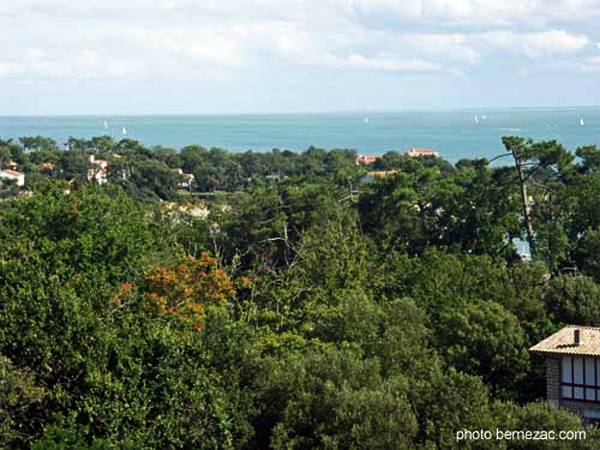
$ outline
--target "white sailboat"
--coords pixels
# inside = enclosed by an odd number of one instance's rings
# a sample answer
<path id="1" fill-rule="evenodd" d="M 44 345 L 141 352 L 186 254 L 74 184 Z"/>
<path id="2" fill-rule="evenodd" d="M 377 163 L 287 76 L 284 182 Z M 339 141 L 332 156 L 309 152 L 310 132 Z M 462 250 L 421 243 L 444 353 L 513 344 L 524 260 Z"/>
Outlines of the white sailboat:
<path id="1" fill-rule="evenodd" d="M 105 120 L 104 119 L 103 125 L 104 129 L 108 129 L 108 122 Z"/>
<path id="2" fill-rule="evenodd" d="M 122 129 L 122 133 L 123 135 L 127 135 L 127 130 L 124 126 Z"/>
<path id="3" fill-rule="evenodd" d="M 369 118 L 367 117 L 365 117 L 364 120 L 365 123 L 369 123 Z"/>
<path id="4" fill-rule="evenodd" d="M 582 118 L 580 118 L 579 121 L 580 125 L 583 126 L 585 125 L 584 119 Z"/>
<path id="5" fill-rule="evenodd" d="M 477 124 L 479 124 L 479 119 L 477 115 L 475 116 L 474 117 L 474 122 Z"/>

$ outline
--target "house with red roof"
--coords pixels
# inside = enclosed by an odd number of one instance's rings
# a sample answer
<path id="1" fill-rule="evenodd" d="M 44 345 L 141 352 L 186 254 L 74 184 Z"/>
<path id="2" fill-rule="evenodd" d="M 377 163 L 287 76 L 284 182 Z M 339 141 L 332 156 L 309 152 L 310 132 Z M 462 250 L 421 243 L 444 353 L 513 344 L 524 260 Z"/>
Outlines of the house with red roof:
<path id="1" fill-rule="evenodd" d="M 88 170 L 88 180 L 95 179 L 99 184 L 103 184 L 107 182 L 108 166 L 108 161 L 101 159 L 96 159 L 94 155 L 90 155 L 89 160 L 94 166 L 94 167 Z"/>
<path id="2" fill-rule="evenodd" d="M 358 165 L 360 163 L 371 164 L 373 163 L 381 157 L 375 156 L 359 155 L 355 157 L 355 161 Z"/>

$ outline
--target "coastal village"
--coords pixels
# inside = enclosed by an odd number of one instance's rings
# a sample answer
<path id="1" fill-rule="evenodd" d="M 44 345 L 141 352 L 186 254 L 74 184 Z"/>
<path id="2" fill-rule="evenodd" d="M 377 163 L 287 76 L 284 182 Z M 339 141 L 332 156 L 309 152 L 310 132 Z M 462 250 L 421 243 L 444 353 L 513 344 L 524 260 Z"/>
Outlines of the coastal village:
<path id="1" fill-rule="evenodd" d="M 108 182 L 108 175 L 111 169 L 109 160 L 97 158 L 93 154 L 88 156 L 91 167 L 87 172 L 87 181 L 95 181 L 99 186 Z M 3 164 L 3 168 L 0 172 L 0 186 L 2 179 L 9 182 L 20 188 L 25 187 L 25 173 L 19 172 L 17 162 L 9 161 Z M 185 174 L 181 168 L 172 168 L 172 172 L 181 177 L 177 187 L 183 190 L 191 191 L 194 178 L 194 174 Z M 49 175 L 53 178 L 58 175 L 58 169 L 57 164 L 49 162 L 45 162 L 38 165 L 39 170 Z M 127 179 L 130 173 L 126 171 L 122 171 L 117 174 L 122 179 Z M 119 154 L 111 153 L 109 157 L 117 160 L 123 157 Z"/>
<path id="2" fill-rule="evenodd" d="M 105 159 L 97 158 L 93 153 L 89 157 L 90 168 L 87 171 L 87 181 L 94 181 L 100 185 L 104 184 L 108 182 L 108 175 L 112 170 L 110 159 Z M 11 183 L 4 183 L 5 188 L 13 184 L 19 188 L 25 188 L 26 180 L 26 174 L 18 171 L 19 165 L 13 161 L 7 161 L 2 164 L 2 169 L 0 172 L 0 187 L 3 179 Z M 194 175 L 190 173 L 186 173 L 180 168 L 171 168 L 172 172 L 179 176 L 178 188 L 191 193 L 194 181 Z M 424 157 L 438 157 L 440 153 L 432 149 L 418 148 L 411 148 L 403 151 L 404 156 L 415 158 Z M 57 177 L 60 169 L 56 163 L 48 162 L 43 162 L 38 165 L 38 169 L 43 173 L 53 178 Z M 366 155 L 359 154 L 355 158 L 356 164 L 364 164 L 368 166 L 372 165 L 381 160 L 382 156 Z M 373 171 L 369 171 L 365 176 L 367 180 L 384 177 L 387 175 L 397 173 L 396 168 L 391 170 Z M 127 179 L 131 174 L 130 172 L 123 170 L 116 175 L 122 179 Z M 123 156 L 113 152 L 108 155 L 113 161 L 117 161 Z M 278 175 L 269 175 L 272 179 L 276 179 Z"/>

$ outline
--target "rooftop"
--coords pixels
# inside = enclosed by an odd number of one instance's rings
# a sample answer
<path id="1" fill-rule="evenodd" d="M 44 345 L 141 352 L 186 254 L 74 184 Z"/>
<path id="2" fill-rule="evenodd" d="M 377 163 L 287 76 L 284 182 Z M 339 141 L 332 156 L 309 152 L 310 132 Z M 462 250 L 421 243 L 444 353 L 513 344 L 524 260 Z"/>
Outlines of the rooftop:
<path id="1" fill-rule="evenodd" d="M 434 150 L 430 149 L 420 148 L 411 148 L 413 149 L 408 149 L 404 151 L 404 155 L 411 156 L 437 156 L 438 152 Z"/>
<path id="2" fill-rule="evenodd" d="M 569 325 L 529 349 L 529 351 L 546 354 L 565 354 L 588 355 L 595 355 L 600 356 L 600 328 L 596 327 L 578 326 Z M 575 343 L 575 330 L 579 330 L 580 335 L 579 344 Z"/>
<path id="3" fill-rule="evenodd" d="M 394 169 L 387 171 L 372 171 L 367 173 L 367 177 L 368 176 L 379 178 L 384 177 L 388 175 L 398 173 L 398 170 Z"/>
<path id="4" fill-rule="evenodd" d="M 375 156 L 369 156 L 363 155 L 359 155 L 355 157 L 355 161 L 358 162 L 356 163 L 363 162 L 368 164 L 373 163 L 378 159 L 381 157 Z"/>
<path id="5" fill-rule="evenodd" d="M 0 173 L 12 175 L 17 176 L 22 176 L 25 174 L 11 170 L 6 169 L 1 171 L 0 172 Z"/>

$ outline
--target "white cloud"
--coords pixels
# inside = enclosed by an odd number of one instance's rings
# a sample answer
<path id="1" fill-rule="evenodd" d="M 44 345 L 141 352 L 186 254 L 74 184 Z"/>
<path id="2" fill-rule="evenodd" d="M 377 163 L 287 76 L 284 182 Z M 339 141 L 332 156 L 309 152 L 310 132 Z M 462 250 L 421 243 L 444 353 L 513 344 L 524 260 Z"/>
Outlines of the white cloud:
<path id="1" fill-rule="evenodd" d="M 379 28 L 394 27 L 401 23 L 417 27 L 436 25 L 440 28 L 455 29 L 463 27 L 502 26 L 513 29 L 533 26 L 549 26 L 554 23 L 589 21 L 600 17 L 600 3 L 596 0 L 300 0 L 129 0 L 125 2 L 118 0 L 87 0 L 83 2 L 75 0 L 21 0 L 3 5 L 3 14 L 39 14 L 59 17 L 107 19 L 113 22 L 117 20 L 153 20 L 157 22 L 175 17 L 179 20 L 221 19 L 226 22 L 238 22 L 280 20 L 308 24 L 338 23 L 352 21 Z"/>
<path id="2" fill-rule="evenodd" d="M 407 60 L 399 59 L 391 55 L 381 55 L 371 58 L 358 54 L 351 54 L 344 58 L 336 58 L 334 65 L 339 65 L 343 67 L 373 70 L 377 70 L 389 72 L 442 72 L 444 69 L 441 65 L 420 60 Z"/>
<path id="3" fill-rule="evenodd" d="M 64 54 L 50 54 L 39 49 L 27 49 L 13 57 L 13 62 L 0 63 L 0 77 L 9 78 L 23 77 L 33 81 L 34 78 L 43 79 L 63 78 L 74 79 L 113 79 L 134 77 L 141 72 L 135 62 L 117 58 L 103 56 L 94 50 L 82 50 L 68 55 Z"/>
<path id="4" fill-rule="evenodd" d="M 233 27 L 228 29 L 214 28 L 206 28 L 197 30 L 174 28 L 152 29 L 127 29 L 116 32 L 116 36 L 124 41 L 151 52 L 155 56 L 162 57 L 165 53 L 181 59 L 200 60 L 213 64 L 228 66 L 239 66 L 244 59 L 244 55 L 242 51 L 242 42 L 244 38 L 244 31 Z"/>
<path id="5" fill-rule="evenodd" d="M 473 63 L 477 61 L 481 55 L 471 41 L 468 35 L 456 33 L 442 34 L 412 34 L 390 35 L 388 38 L 388 45 L 392 46 L 395 41 L 396 48 L 409 50 L 416 54 L 427 55 L 437 59 L 468 62 Z"/>
<path id="6" fill-rule="evenodd" d="M 600 3 L 595 0 L 348 0 L 357 16 L 375 26 L 394 26 L 394 20 L 411 23 L 417 26 L 434 24 L 446 28 L 459 28 L 467 26 L 502 26 L 508 28 L 538 26 L 558 22 L 588 20 L 594 17 L 600 17 Z"/>
<path id="7" fill-rule="evenodd" d="M 485 60 L 518 53 L 533 59 L 548 58 L 572 58 L 593 47 L 585 32 L 565 22 L 600 16 L 600 2 L 593 0 L 206 0 L 200 2 L 189 0 L 90 0 L 83 2 L 72 0 L 24 0 L 6 5 L 5 12 L 31 18 L 31 31 L 24 35 L 20 22 L 8 20 L 0 45 L 0 76 L 5 78 L 21 76 L 44 78 L 106 79 L 113 80 L 149 78 L 234 80 L 245 76 L 245 71 L 260 72 L 265 67 L 281 67 L 281 72 L 306 67 L 318 67 L 389 72 L 433 72 L 458 73 L 457 68 L 468 71 Z M 564 22 L 560 27 L 551 27 L 546 24 L 559 19 Z M 55 15 L 55 20 L 47 21 L 47 14 Z M 482 32 L 484 27 L 493 31 Z"/>
<path id="8" fill-rule="evenodd" d="M 585 36 L 579 36 L 571 34 L 563 30 L 550 30 L 550 31 L 535 33 L 524 33 L 520 34 L 512 31 L 500 31 L 484 33 L 477 36 L 483 44 L 493 48 L 497 48 L 509 51 L 515 53 L 522 53 L 531 58 L 537 58 L 548 56 L 573 53 L 583 49 L 589 44 L 589 39 Z"/>

